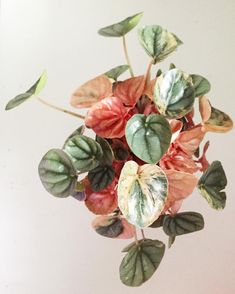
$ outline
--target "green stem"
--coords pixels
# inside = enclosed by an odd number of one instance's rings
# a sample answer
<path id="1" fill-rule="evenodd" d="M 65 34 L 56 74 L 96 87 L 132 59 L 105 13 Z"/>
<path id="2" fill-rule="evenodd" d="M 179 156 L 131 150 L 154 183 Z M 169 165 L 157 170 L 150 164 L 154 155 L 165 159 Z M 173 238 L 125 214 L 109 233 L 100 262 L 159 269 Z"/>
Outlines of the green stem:
<path id="1" fill-rule="evenodd" d="M 127 49 L 126 40 L 124 35 L 123 37 L 123 46 L 126 60 L 129 67 L 129 70 L 131 77 L 135 77 L 134 76 L 133 70 L 131 65 L 130 60 Z"/>
<path id="2" fill-rule="evenodd" d="M 59 111 L 70 115 L 84 120 L 85 118 L 85 116 L 80 115 L 76 113 L 70 111 L 59 107 L 52 104 L 39 97 L 36 97 L 38 101 L 39 101 L 43 104 L 49 107 Z"/>
<path id="3" fill-rule="evenodd" d="M 140 244 L 139 243 L 138 238 L 137 240 L 137 235 L 136 228 L 134 228 L 134 237 L 136 245 Z"/>
<path id="4" fill-rule="evenodd" d="M 144 231 L 145 230 L 141 229 L 142 238 L 145 239 L 146 239 L 144 232 Z"/>

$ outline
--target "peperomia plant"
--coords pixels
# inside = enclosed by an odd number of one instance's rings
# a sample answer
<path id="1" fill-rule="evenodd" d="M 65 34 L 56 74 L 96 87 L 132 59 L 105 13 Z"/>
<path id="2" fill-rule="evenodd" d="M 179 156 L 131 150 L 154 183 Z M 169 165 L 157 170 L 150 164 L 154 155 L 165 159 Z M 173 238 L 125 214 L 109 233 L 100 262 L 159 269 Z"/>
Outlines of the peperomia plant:
<path id="1" fill-rule="evenodd" d="M 43 157 L 38 168 L 40 179 L 46 190 L 54 196 L 62 198 L 71 196 L 85 203 L 88 209 L 97 215 L 92 224 L 97 233 L 106 237 L 124 239 L 134 238 L 134 242 L 122 250 L 125 254 L 120 266 L 120 279 L 126 286 L 140 286 L 152 276 L 158 267 L 165 253 L 165 246 L 163 242 L 145 237 L 144 228 L 161 228 L 169 238 L 168 247 L 171 247 L 177 236 L 202 230 L 204 226 L 203 216 L 196 212 L 179 212 L 183 201 L 190 195 L 196 186 L 211 207 L 217 210 L 225 208 L 226 196 L 224 190 L 227 183 L 225 172 L 219 160 L 209 163 L 205 157 L 210 142 L 206 142 L 201 150 L 201 145 L 208 132 L 226 132 L 233 128 L 233 122 L 227 114 L 213 107 L 205 95 L 210 91 L 210 84 L 207 79 L 199 75 L 187 73 L 171 63 L 168 70 L 163 72 L 158 68 L 154 71 L 153 66 L 164 60 L 183 43 L 177 36 L 158 25 L 145 26 L 139 29 L 138 34 L 140 43 L 151 59 L 145 74 L 135 76 L 129 58 L 126 43 L 126 34 L 139 23 L 143 13 L 139 13 L 122 21 L 99 30 L 99 34 L 106 37 L 117 37 L 122 39 L 127 64 L 118 66 L 96 77 L 82 85 L 72 94 L 71 105 L 78 109 L 88 108 L 86 116 L 60 108 L 49 103 L 38 96 L 45 84 L 46 78 L 45 72 L 30 89 L 11 100 L 6 107 L 7 111 L 34 97 L 44 104 L 85 121 L 65 141 L 62 148 L 49 150 Z M 194 116 L 194 104 L 198 104 L 202 121 L 196 122 Z M 92 139 L 85 134 L 86 128 L 92 129 L 96 136 Z M 131 77 L 125 80 L 118 79 L 128 69 Z M 137 229 L 141 232 L 142 239 L 137 239 Z M 198 172 L 203 175 L 198 179 Z"/>

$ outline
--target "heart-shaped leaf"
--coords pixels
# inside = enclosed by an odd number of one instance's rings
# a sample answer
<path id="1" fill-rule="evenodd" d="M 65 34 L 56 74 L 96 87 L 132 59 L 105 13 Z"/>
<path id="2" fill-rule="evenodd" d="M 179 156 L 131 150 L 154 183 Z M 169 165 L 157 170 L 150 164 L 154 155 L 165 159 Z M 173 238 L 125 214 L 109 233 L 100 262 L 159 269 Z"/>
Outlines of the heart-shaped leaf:
<path id="1" fill-rule="evenodd" d="M 85 130 L 85 126 L 83 125 L 78 128 L 70 135 L 69 136 L 66 140 L 63 146 L 63 150 L 65 146 L 68 141 L 73 137 L 77 135 L 83 135 L 83 134 Z"/>
<path id="2" fill-rule="evenodd" d="M 67 154 L 61 150 L 57 149 L 52 149 L 45 154 L 40 162 L 38 170 L 41 181 L 45 189 L 51 194 L 57 197 L 68 197 L 72 192 L 75 188 L 77 179 L 76 175 L 76 171 L 73 166 L 72 162 Z"/>
<path id="3" fill-rule="evenodd" d="M 207 201 L 209 205 L 213 208 L 217 210 L 222 209 L 225 207 L 226 201 L 226 194 L 223 190 L 224 190 L 227 184 L 227 179 L 223 168 L 221 162 L 217 161 L 214 161 L 204 173 L 200 179 L 198 185 L 199 190 L 202 195 Z"/>
<path id="4" fill-rule="evenodd" d="M 103 152 L 103 156 L 101 160 L 100 159 L 100 164 L 103 165 L 111 166 L 113 162 L 114 156 L 113 150 L 108 142 L 108 141 L 101 137 L 97 136 L 96 135 L 96 140 L 100 145 Z"/>
<path id="5" fill-rule="evenodd" d="M 120 273 L 120 278 L 123 283 L 128 286 L 135 287 L 142 285 L 145 282 L 152 276 L 157 269 L 164 255 L 165 251 L 165 246 L 163 242 L 156 240 L 146 239 L 138 242 L 138 244 L 134 243 L 130 244 L 129 249 L 127 253 L 123 259 L 121 263 L 119 271 Z"/>
<path id="6" fill-rule="evenodd" d="M 83 135 L 76 135 L 69 139 L 65 145 L 64 150 L 65 150 L 67 154 L 69 154 L 71 158 L 75 168 L 79 171 L 84 172 L 89 171 L 95 168 L 99 165 L 99 161 L 102 159 L 103 153 L 100 145 L 94 140 L 90 138 Z"/>
<path id="7" fill-rule="evenodd" d="M 109 97 L 111 98 L 106 98 L 95 104 L 89 111 L 86 118 L 85 122 L 86 126 L 92 128 L 97 135 L 106 138 L 121 138 L 125 132 L 125 128 L 128 117 L 128 109 L 124 107 L 123 103 L 116 97 Z"/>
<path id="8" fill-rule="evenodd" d="M 118 201 L 119 207 L 126 219 L 131 223 L 140 228 L 148 227 L 150 225 L 160 216 L 167 198 L 168 184 L 165 173 L 156 165 L 147 164 L 140 166 L 135 161 L 129 161 L 125 163 L 121 173 L 118 184 Z"/>
<path id="9" fill-rule="evenodd" d="M 200 75 L 192 74 L 191 76 L 195 92 L 195 97 L 199 97 L 203 95 L 204 95 L 210 91 L 211 87 L 211 86 L 208 80 Z"/>
<path id="10" fill-rule="evenodd" d="M 100 165 L 94 169 L 90 171 L 89 170 L 88 177 L 89 181 L 93 190 L 98 192 L 99 191 L 100 191 L 107 187 L 113 180 L 115 176 L 115 171 L 113 167 L 112 166 L 104 165 Z"/>
<path id="11" fill-rule="evenodd" d="M 182 212 L 184 213 L 179 213 L 173 216 L 169 215 L 168 215 L 164 218 L 163 225 L 163 229 L 165 233 L 169 236 L 173 237 L 181 235 L 190 233 L 201 230 L 204 228 L 204 221 L 203 217 L 200 213 L 192 212 Z"/>
<path id="12" fill-rule="evenodd" d="M 172 33 L 169 32 L 165 29 L 160 26 L 156 25 L 152 25 L 150 26 L 146 26 L 140 29 L 139 30 L 139 39 L 141 44 L 147 53 L 148 55 L 152 57 L 155 63 L 159 62 L 163 60 L 170 54 L 176 50 L 178 46 L 182 44 L 182 42 L 177 36 Z"/>
<path id="13" fill-rule="evenodd" d="M 118 77 L 123 74 L 123 73 L 129 69 L 129 65 L 121 65 L 119 66 L 118 66 L 114 68 L 113 68 L 105 73 L 105 75 L 109 78 L 113 79 L 113 80 L 117 81 Z"/>
<path id="14" fill-rule="evenodd" d="M 30 98 L 35 95 L 38 95 L 44 87 L 46 82 L 46 72 L 43 72 L 43 73 L 33 86 L 24 93 L 18 95 L 7 103 L 5 110 L 9 110 L 14 108 L 21 104 Z"/>
<path id="15" fill-rule="evenodd" d="M 70 102 L 73 107 L 80 108 L 88 108 L 95 104 L 97 102 L 103 99 L 112 95 L 112 84 L 108 77 L 105 75 L 101 75 L 91 80 L 90 80 L 81 86 L 73 93 L 71 98 L 71 102 Z"/>
<path id="16" fill-rule="evenodd" d="M 154 101 L 160 113 L 167 117 L 174 118 L 180 118 L 184 116 L 191 111 L 194 104 L 195 96 L 194 89 L 191 77 L 182 71 L 178 69 L 173 69 L 168 71 L 164 74 L 159 77 L 155 85 L 154 94 Z"/>
<path id="17" fill-rule="evenodd" d="M 150 163 L 154 163 L 158 162 L 165 153 L 169 147 L 171 140 L 171 131 L 170 126 L 167 120 L 163 116 L 156 114 L 152 114 L 147 116 L 140 114 L 136 114 L 129 120 L 126 126 L 126 136 L 127 142 L 133 153 L 138 157 L 144 161 Z"/>
<path id="18" fill-rule="evenodd" d="M 133 238 L 134 236 L 134 226 L 130 224 L 124 219 L 114 215 L 109 215 L 111 216 L 98 216 L 92 223 L 92 225 L 96 232 L 101 235 L 110 238 L 126 239 Z"/>
<path id="19" fill-rule="evenodd" d="M 136 14 L 127 18 L 122 21 L 111 25 L 100 29 L 98 32 L 101 35 L 107 37 L 121 37 L 125 35 L 130 31 L 138 24 L 140 20 L 143 15 L 142 11 L 141 13 Z"/>
<path id="20" fill-rule="evenodd" d="M 116 180 L 114 180 L 107 188 L 102 190 L 103 191 L 95 192 L 88 186 L 87 186 L 85 191 L 86 195 L 86 198 L 85 203 L 88 209 L 95 214 L 100 215 L 106 215 L 112 213 L 117 207 L 117 201 Z"/>
<path id="21" fill-rule="evenodd" d="M 143 93 L 145 85 L 145 77 L 143 76 L 137 76 L 139 77 L 134 77 L 121 82 L 118 82 L 114 90 L 114 96 L 120 99 L 123 103 L 124 104 L 128 106 L 134 106 L 137 102 Z"/>

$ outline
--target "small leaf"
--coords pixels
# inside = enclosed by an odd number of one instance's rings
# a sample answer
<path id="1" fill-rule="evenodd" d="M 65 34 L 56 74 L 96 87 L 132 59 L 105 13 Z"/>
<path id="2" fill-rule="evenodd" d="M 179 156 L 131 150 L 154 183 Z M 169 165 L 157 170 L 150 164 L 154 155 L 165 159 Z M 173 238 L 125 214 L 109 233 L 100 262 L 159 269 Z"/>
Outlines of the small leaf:
<path id="1" fill-rule="evenodd" d="M 61 150 L 57 149 L 52 149 L 45 154 L 40 162 L 38 170 L 41 181 L 45 189 L 51 194 L 57 197 L 67 197 L 74 191 L 76 184 L 77 179 L 76 172 L 70 159 L 68 155 Z"/>
<path id="2" fill-rule="evenodd" d="M 169 250 L 175 241 L 176 237 L 176 236 L 169 236 L 168 241 L 168 248 Z"/>
<path id="3" fill-rule="evenodd" d="M 108 166 L 100 165 L 94 169 L 90 171 L 89 170 L 88 177 L 89 181 L 94 192 L 95 191 L 100 191 L 107 187 L 113 180 L 115 176 L 115 171 L 113 167 L 112 166 Z"/>
<path id="4" fill-rule="evenodd" d="M 101 137 L 97 136 L 96 135 L 96 140 L 100 145 L 103 152 L 103 155 L 101 161 L 100 159 L 100 164 L 103 165 L 111 166 L 113 162 L 114 156 L 113 151 L 108 141 Z"/>
<path id="5" fill-rule="evenodd" d="M 111 25 L 100 29 L 98 32 L 101 35 L 107 37 L 121 37 L 125 35 L 135 27 L 139 22 L 143 15 L 142 11 L 141 13 L 136 14 L 127 18 L 122 21 Z"/>
<path id="6" fill-rule="evenodd" d="M 161 114 L 170 118 L 181 118 L 191 111 L 194 104 L 195 97 L 194 90 L 191 77 L 182 71 L 178 69 L 171 69 L 164 74 L 159 77 L 155 85 L 154 97 L 154 101 L 158 109 Z"/>
<path id="7" fill-rule="evenodd" d="M 121 65 L 116 67 L 115 67 L 105 73 L 104 73 L 107 77 L 112 79 L 116 81 L 117 81 L 118 77 L 123 74 L 123 73 L 129 69 L 129 65 Z"/>
<path id="8" fill-rule="evenodd" d="M 65 150 L 67 154 L 69 154 L 71 158 L 75 168 L 79 171 L 84 172 L 89 171 L 95 168 L 99 165 L 99 161 L 102 159 L 103 153 L 100 145 L 94 140 L 83 135 L 76 135 L 69 139 L 65 145 L 64 150 Z"/>
<path id="9" fill-rule="evenodd" d="M 154 273 L 157 269 L 164 255 L 165 251 L 165 246 L 163 242 L 156 240 L 146 239 L 141 241 L 137 245 L 135 242 L 131 244 L 127 253 L 123 259 L 119 269 L 120 273 L 120 279 L 125 285 L 133 287 L 137 287 L 141 285 L 149 279 Z"/>
<path id="10" fill-rule="evenodd" d="M 163 222 L 165 217 L 165 215 L 160 215 L 157 220 L 152 223 L 149 227 L 152 228 L 158 228 L 163 226 Z"/>
<path id="11" fill-rule="evenodd" d="M 167 120 L 161 115 L 153 114 L 146 116 L 142 114 L 136 114 L 127 122 L 126 129 L 126 136 L 127 142 L 133 153 L 138 157 L 144 161 L 153 164 L 158 162 L 165 153 L 169 147 L 171 140 L 171 131 L 170 126 Z"/>
<path id="12" fill-rule="evenodd" d="M 83 125 L 81 126 L 74 131 L 66 140 L 63 146 L 63 150 L 64 149 L 67 142 L 73 137 L 77 135 L 83 135 L 83 134 L 85 130 L 85 126 Z"/>
<path id="13" fill-rule="evenodd" d="M 223 190 L 224 190 L 227 184 L 227 179 L 223 168 L 221 162 L 217 161 L 214 161 L 204 173 L 200 179 L 198 185 L 199 190 L 202 195 L 207 201 L 209 205 L 213 208 L 217 210 L 222 209 L 225 207 L 226 201 L 226 194 Z"/>
<path id="14" fill-rule="evenodd" d="M 86 195 L 85 192 L 74 192 L 70 195 L 73 197 L 77 200 L 80 201 L 84 201 L 86 199 Z"/>
<path id="15" fill-rule="evenodd" d="M 169 32 L 165 29 L 160 26 L 156 25 L 152 25 L 150 26 L 146 26 L 140 29 L 139 30 L 139 39 L 141 44 L 147 53 L 148 55 L 152 57 L 155 63 L 159 62 L 163 60 L 170 54 L 175 51 L 182 42 L 177 36 L 172 33 Z"/>
<path id="16" fill-rule="evenodd" d="M 193 84 L 195 91 L 195 97 L 199 97 L 203 95 L 204 95 L 210 91 L 211 87 L 211 86 L 208 80 L 205 78 L 199 75 L 192 74 L 191 76 Z"/>
<path id="17" fill-rule="evenodd" d="M 170 70 L 176 68 L 175 64 L 171 63 L 170 62 L 169 69 Z"/>
<path id="18" fill-rule="evenodd" d="M 9 110 L 14 108 L 18 106 L 30 98 L 35 95 L 38 95 L 44 87 L 46 82 L 46 72 L 43 72 L 43 73 L 33 86 L 28 90 L 24 93 L 18 95 L 7 103 L 5 110 Z"/>
<path id="19" fill-rule="evenodd" d="M 164 232 L 169 236 L 173 237 L 181 235 L 190 233 L 201 230 L 204 228 L 204 221 L 203 217 L 200 213 L 192 212 L 182 212 L 184 213 L 179 213 L 173 216 L 168 215 L 164 218 L 163 227 Z"/>
<path id="20" fill-rule="evenodd" d="M 140 228 L 148 227 L 150 225 L 160 216 L 167 198 L 168 184 L 165 173 L 156 165 L 147 164 L 140 166 L 135 161 L 129 161 L 125 163 L 121 173 L 118 184 L 118 201 L 119 207 L 125 218 L 131 223 Z"/>
<path id="21" fill-rule="evenodd" d="M 117 216 L 111 216 L 98 216 L 92 223 L 92 225 L 96 232 L 102 236 L 104 236 L 110 238 L 126 239 L 133 238 L 134 236 L 134 229 L 133 225 L 129 224 L 124 218 L 121 218 Z"/>

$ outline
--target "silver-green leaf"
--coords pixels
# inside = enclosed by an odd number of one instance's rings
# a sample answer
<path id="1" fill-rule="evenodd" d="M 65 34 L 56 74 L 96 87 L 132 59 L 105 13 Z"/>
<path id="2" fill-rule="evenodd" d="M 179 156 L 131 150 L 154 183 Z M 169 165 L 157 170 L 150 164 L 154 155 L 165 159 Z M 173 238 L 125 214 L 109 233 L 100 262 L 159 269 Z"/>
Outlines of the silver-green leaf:
<path id="1" fill-rule="evenodd" d="M 7 103 L 5 110 L 10 110 L 18 106 L 30 98 L 35 95 L 38 95 L 44 87 L 46 82 L 46 72 L 43 72 L 43 73 L 40 77 L 34 84 L 33 86 L 24 93 L 18 95 Z"/>
<path id="2" fill-rule="evenodd" d="M 165 29 L 158 25 L 153 25 L 149 26 L 146 26 L 140 29 L 139 30 L 139 39 L 141 44 L 147 53 L 147 54 L 153 58 L 154 64 L 163 60 L 170 54 L 175 51 L 182 42 L 175 34 L 169 32 Z"/>
<path id="3" fill-rule="evenodd" d="M 208 80 L 200 75 L 192 74 L 191 76 L 193 85 L 194 87 L 195 93 L 195 97 L 199 97 L 204 95 L 208 93 L 210 91 L 211 87 L 211 86 Z"/>
<path id="4" fill-rule="evenodd" d="M 46 190 L 51 194 L 57 197 L 68 197 L 74 190 L 76 185 L 77 179 L 76 172 L 71 161 L 69 157 L 66 153 L 59 149 L 52 149 L 45 154 L 40 162 L 38 170 L 41 181 Z"/>
<path id="5" fill-rule="evenodd" d="M 198 188 L 201 194 L 207 201 L 209 205 L 213 208 L 217 210 L 222 209 L 225 207 L 226 201 L 226 193 L 222 190 L 224 190 L 227 184 L 227 180 L 225 172 L 220 161 L 215 161 L 211 163 L 211 164 L 201 177 L 198 183 Z"/>
<path id="6" fill-rule="evenodd" d="M 120 275 L 121 280 L 125 285 L 133 287 L 137 287 L 141 285 L 149 279 L 150 279 L 159 266 L 164 255 L 165 251 L 165 246 L 163 242 L 156 240 L 147 239 L 141 240 L 137 245 L 134 241 L 128 248 L 128 251 L 122 261 L 119 269 Z"/>
<path id="7" fill-rule="evenodd" d="M 68 138 L 66 140 L 63 146 L 63 150 L 65 146 L 68 141 L 73 137 L 77 135 L 83 135 L 83 134 L 85 130 L 85 126 L 83 125 L 81 126 L 74 131 L 74 132 L 70 134 Z"/>
<path id="8" fill-rule="evenodd" d="M 88 179 L 91 185 L 92 189 L 92 190 L 97 192 L 102 190 L 106 188 L 109 184 L 111 184 L 115 176 L 115 171 L 113 167 L 108 165 L 101 165 L 88 172 Z"/>
<path id="9" fill-rule="evenodd" d="M 99 34 L 106 37 L 121 37 L 125 35 L 135 27 L 139 22 L 143 15 L 143 12 L 136 14 L 125 19 L 120 22 L 116 23 L 106 27 L 102 28 L 98 31 Z"/>
<path id="10" fill-rule="evenodd" d="M 169 123 L 163 116 L 157 114 L 153 114 L 146 116 L 142 114 L 136 114 L 128 121 L 126 127 L 125 131 L 127 142 L 133 153 L 142 160 L 148 163 L 157 163 L 165 153 L 168 149 L 170 144 L 172 135 Z"/>
<path id="11" fill-rule="evenodd" d="M 121 65 L 119 66 L 118 66 L 104 73 L 107 77 L 112 79 L 116 81 L 117 81 L 118 77 L 128 70 L 129 69 L 129 65 Z"/>

